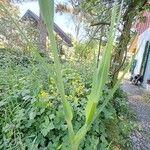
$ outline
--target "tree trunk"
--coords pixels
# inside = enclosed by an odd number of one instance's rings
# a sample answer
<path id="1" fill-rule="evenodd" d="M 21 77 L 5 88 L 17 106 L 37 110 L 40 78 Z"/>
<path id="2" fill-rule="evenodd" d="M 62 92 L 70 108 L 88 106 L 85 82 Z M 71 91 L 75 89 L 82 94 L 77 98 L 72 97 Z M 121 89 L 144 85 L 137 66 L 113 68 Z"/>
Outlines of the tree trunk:
<path id="1" fill-rule="evenodd" d="M 135 20 L 133 20 L 136 15 L 137 9 L 137 7 L 139 12 L 145 4 L 146 4 L 147 0 L 143 0 L 141 3 L 141 0 L 137 0 L 136 2 L 134 1 L 130 2 L 130 4 L 129 4 L 127 9 L 123 17 L 123 21 L 124 23 L 122 33 L 119 39 L 119 43 L 115 49 L 115 53 L 114 58 L 113 60 L 114 64 L 112 67 L 112 85 L 114 85 L 116 83 L 120 69 L 122 68 L 124 61 L 124 55 L 127 51 L 127 47 L 130 40 L 130 30 L 132 26 L 132 22 Z"/>

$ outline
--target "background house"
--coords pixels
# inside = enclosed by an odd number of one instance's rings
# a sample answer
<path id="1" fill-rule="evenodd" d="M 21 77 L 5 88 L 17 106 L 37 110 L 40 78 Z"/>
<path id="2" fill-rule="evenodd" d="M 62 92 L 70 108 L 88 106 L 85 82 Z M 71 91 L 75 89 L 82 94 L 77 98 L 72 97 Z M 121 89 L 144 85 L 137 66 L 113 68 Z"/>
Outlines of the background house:
<path id="1" fill-rule="evenodd" d="M 136 24 L 136 28 L 137 34 L 132 43 L 130 47 L 130 51 L 136 54 L 135 55 L 133 74 L 136 75 L 138 74 L 143 75 L 143 86 L 149 89 L 150 89 L 150 11 L 145 11 L 142 16 L 143 17 L 139 18 Z"/>
<path id="2" fill-rule="evenodd" d="M 38 16 L 33 12 L 31 10 L 27 10 L 26 12 L 21 19 L 23 21 L 30 21 L 32 23 L 32 27 L 34 27 L 34 28 L 38 33 L 38 39 L 36 39 L 36 41 L 38 40 L 38 43 L 37 43 L 41 51 L 43 51 L 43 52 L 48 48 L 49 42 L 47 36 L 48 38 L 48 33 L 45 25 L 40 14 L 40 16 Z M 70 37 L 55 23 L 54 24 L 54 30 L 56 34 L 56 37 L 59 47 L 60 52 L 63 48 L 64 47 L 68 49 L 70 47 L 72 47 L 72 42 Z"/>

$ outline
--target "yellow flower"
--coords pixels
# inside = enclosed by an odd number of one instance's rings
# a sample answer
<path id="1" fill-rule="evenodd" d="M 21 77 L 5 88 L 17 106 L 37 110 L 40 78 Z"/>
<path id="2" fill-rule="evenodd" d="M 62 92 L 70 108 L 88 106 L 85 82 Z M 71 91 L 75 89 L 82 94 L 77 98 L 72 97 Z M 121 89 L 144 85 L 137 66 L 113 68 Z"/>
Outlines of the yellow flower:
<path id="1" fill-rule="evenodd" d="M 43 90 L 42 90 L 40 94 L 42 97 L 48 97 L 49 94 Z"/>
<path id="2" fill-rule="evenodd" d="M 47 102 L 46 103 L 46 107 L 50 107 L 54 104 L 53 103 L 49 101 Z"/>
<path id="3" fill-rule="evenodd" d="M 50 78 L 50 82 L 52 85 L 55 84 L 55 80 L 52 78 Z"/>

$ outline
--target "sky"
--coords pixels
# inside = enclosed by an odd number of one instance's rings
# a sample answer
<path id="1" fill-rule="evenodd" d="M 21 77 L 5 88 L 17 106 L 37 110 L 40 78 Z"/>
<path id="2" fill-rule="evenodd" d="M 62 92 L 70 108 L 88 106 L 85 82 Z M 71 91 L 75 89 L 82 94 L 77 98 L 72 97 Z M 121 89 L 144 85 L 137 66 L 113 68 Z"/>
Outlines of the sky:
<path id="1" fill-rule="evenodd" d="M 71 21 L 71 16 L 66 14 L 60 15 L 58 12 L 57 14 L 55 13 L 54 17 L 54 21 L 64 32 L 72 34 L 74 37 L 75 35 L 75 27 L 73 21 Z M 35 13 L 35 14 L 39 15 L 39 9 L 38 2 L 24 2 L 21 4 L 19 4 L 20 12 L 20 17 L 24 15 L 27 10 L 29 9 Z M 67 0 L 57 0 L 57 2 L 67 2 Z"/>

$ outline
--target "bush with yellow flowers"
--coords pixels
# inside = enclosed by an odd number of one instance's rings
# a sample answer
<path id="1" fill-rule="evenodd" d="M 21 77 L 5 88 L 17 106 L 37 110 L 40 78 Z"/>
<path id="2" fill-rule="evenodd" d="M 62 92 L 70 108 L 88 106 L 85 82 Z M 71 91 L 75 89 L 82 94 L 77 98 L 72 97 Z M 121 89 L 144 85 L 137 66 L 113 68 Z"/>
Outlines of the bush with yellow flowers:
<path id="1" fill-rule="evenodd" d="M 1 115 L 0 124 L 0 149 L 17 150 L 23 149 L 40 150 L 68 150 L 68 135 L 66 121 L 65 123 L 62 103 L 55 84 L 55 74 L 48 75 L 42 66 L 38 63 L 33 67 L 29 63 L 27 67 L 20 64 L 16 65 L 13 61 L 10 62 L 5 60 L 5 67 L 0 67 L 0 117 Z M 92 126 L 91 129 L 86 136 L 86 140 L 81 145 L 80 150 L 92 150 L 97 144 L 103 150 L 107 149 L 111 143 L 118 146 L 122 147 L 127 145 L 127 140 L 124 139 L 130 131 L 131 126 L 129 125 L 128 120 L 129 113 L 127 107 L 125 95 L 116 94 L 114 98 L 116 102 L 115 106 L 110 103 L 108 105 L 103 111 L 101 115 L 96 120 Z M 85 122 L 85 111 L 84 109 L 87 102 L 87 96 L 90 90 L 92 74 L 89 68 L 88 64 L 81 65 L 77 64 L 67 64 L 63 64 L 63 80 L 65 87 L 65 92 L 67 100 L 69 101 L 73 108 L 74 117 L 72 121 L 74 125 L 74 132 L 78 131 Z M 116 113 L 120 115 L 121 121 L 116 117 Z M 105 92 L 107 96 L 108 90 L 106 86 Z"/>

